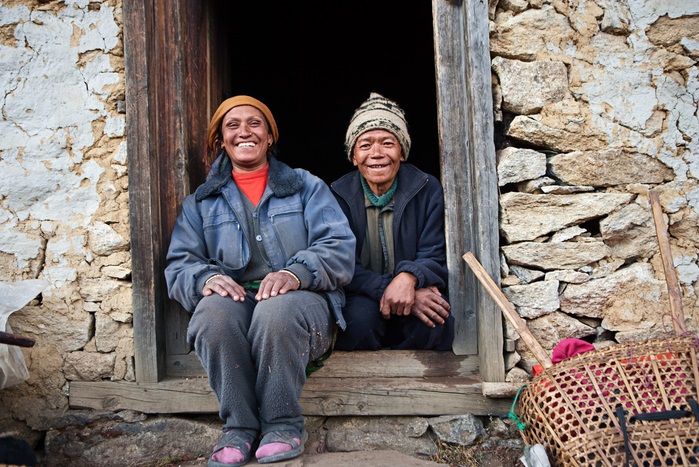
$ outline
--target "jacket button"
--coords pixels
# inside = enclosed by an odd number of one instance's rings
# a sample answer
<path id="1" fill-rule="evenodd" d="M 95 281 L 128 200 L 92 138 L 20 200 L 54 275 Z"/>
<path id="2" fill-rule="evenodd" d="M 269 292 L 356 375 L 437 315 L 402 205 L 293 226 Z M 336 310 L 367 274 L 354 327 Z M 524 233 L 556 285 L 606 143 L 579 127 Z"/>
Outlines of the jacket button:
<path id="1" fill-rule="evenodd" d="M 256 240 L 259 241 L 257 242 L 262 241 L 262 239 L 261 235 L 257 235 L 256 238 Z"/>

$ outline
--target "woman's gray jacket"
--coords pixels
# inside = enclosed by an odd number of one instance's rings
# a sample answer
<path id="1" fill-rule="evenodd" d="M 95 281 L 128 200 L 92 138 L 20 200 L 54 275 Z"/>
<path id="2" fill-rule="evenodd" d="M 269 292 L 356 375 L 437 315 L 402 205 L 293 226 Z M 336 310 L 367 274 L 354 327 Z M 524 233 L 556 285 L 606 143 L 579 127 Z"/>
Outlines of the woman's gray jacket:
<path id="1" fill-rule="evenodd" d="M 213 165 L 206 182 L 185 199 L 172 233 L 165 272 L 169 296 L 191 313 L 202 298 L 202 290 L 206 280 L 216 274 L 225 274 L 238 281 L 251 259 L 251 241 L 261 242 L 271 268 L 276 271 L 286 267 L 297 273 L 304 289 L 324 294 L 331 304 L 338 325 L 342 330 L 346 327 L 342 312 L 344 294 L 342 287 L 351 281 L 354 270 L 355 239 L 344 214 L 327 185 L 318 177 L 303 169 L 294 169 L 272 157 L 269 158 L 268 184 L 256 210 L 259 221 L 259 235 L 254 239 L 248 238 L 247 218 L 241 194 L 232 178 L 230 161 L 224 153 Z"/>

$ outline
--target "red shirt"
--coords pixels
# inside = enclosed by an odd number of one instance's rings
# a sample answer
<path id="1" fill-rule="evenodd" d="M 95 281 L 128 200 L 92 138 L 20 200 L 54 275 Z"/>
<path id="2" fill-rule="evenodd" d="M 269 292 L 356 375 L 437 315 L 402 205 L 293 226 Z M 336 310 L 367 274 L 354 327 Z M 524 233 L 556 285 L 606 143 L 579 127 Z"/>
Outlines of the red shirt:
<path id="1" fill-rule="evenodd" d="M 262 196 L 267 185 L 269 165 L 268 165 L 263 168 L 253 172 L 232 172 L 233 179 L 238 187 L 245 196 L 251 201 L 254 206 L 257 206 Z"/>

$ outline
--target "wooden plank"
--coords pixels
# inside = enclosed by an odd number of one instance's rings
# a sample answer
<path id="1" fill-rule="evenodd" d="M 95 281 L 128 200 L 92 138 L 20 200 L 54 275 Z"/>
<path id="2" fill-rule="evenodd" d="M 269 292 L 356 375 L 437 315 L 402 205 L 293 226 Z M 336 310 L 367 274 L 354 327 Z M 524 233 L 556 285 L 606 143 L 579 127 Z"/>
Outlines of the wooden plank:
<path id="1" fill-rule="evenodd" d="M 488 2 L 464 1 L 466 42 L 464 51 L 467 55 L 466 80 L 470 127 L 469 136 L 469 152 L 471 156 L 471 167 L 475 188 L 473 195 L 477 197 L 474 214 L 475 238 L 472 250 L 491 277 L 500 278 L 499 222 L 499 194 L 495 153 L 489 32 Z M 478 352 L 481 357 L 482 366 L 480 371 L 484 381 L 493 382 L 505 382 L 503 347 L 504 343 L 502 314 L 499 309 L 489 297 L 479 291 L 476 295 L 477 301 L 476 305 L 478 325 Z"/>
<path id="2" fill-rule="evenodd" d="M 505 415 L 512 403 L 504 399 L 488 399 L 483 396 L 480 382 L 477 378 L 455 377 L 448 378 L 310 378 L 304 388 L 301 400 L 305 415 L 328 416 L 359 416 L 368 415 L 397 416 L 402 415 L 427 416 L 454 415 L 468 413 L 476 415 Z"/>
<path id="3" fill-rule="evenodd" d="M 191 190 L 188 173 L 187 148 L 187 129 L 189 125 L 187 90 L 185 85 L 187 54 L 202 54 L 204 51 L 187 50 L 188 41 L 186 35 L 186 2 L 182 0 L 156 0 L 156 12 L 153 32 L 157 55 L 154 64 L 155 92 L 157 96 L 158 117 L 154 126 L 156 132 L 155 138 L 158 143 L 158 153 L 152 156 L 157 159 L 160 179 L 166 182 L 159 187 L 160 197 L 160 219 L 159 226 L 162 230 L 162 248 L 157 253 L 165 267 L 167 250 L 173 226 L 180 211 L 182 200 Z M 174 301 L 164 298 L 164 314 L 167 318 L 164 322 L 167 353 L 187 353 L 191 349 L 186 340 L 186 329 L 190 316 Z M 161 292 L 167 298 L 167 291 L 164 287 Z"/>
<path id="4" fill-rule="evenodd" d="M 393 415 L 441 415 L 471 413 L 478 415 L 503 414 L 509 410 L 510 401 L 485 398 L 478 371 L 479 365 L 478 358 L 471 356 L 458 356 L 452 352 L 387 350 L 374 352 L 334 352 L 322 368 L 312 374 L 305 385 L 301 400 L 305 415 L 337 416 L 358 415 L 388 416 Z M 178 373 L 189 377 L 171 378 L 158 383 L 102 382 L 72 382 L 70 389 L 70 407 L 109 410 L 129 409 L 150 413 L 216 413 L 219 408 L 195 353 L 184 356 L 169 356 L 171 364 L 177 361 Z"/>
<path id="5" fill-rule="evenodd" d="M 394 378 L 446 377 L 477 376 L 479 364 L 477 356 L 459 356 L 450 351 L 411 351 L 385 350 L 383 351 L 344 352 L 338 351 L 334 352 L 322 368 L 312 375 L 317 377 L 351 378 L 396 377 Z"/>
<path id="6" fill-rule="evenodd" d="M 201 139 L 207 125 L 209 108 L 207 99 L 208 73 L 208 30 L 200 26 L 208 15 L 208 7 L 194 2 L 178 1 L 135 2 L 127 0 L 124 7 L 127 72 L 127 134 L 129 145 L 131 218 L 134 256 L 134 329 L 137 348 L 136 380 L 154 382 L 164 377 L 165 352 L 185 354 L 191 350 L 186 341 L 186 329 L 190 316 L 176 302 L 169 300 L 162 273 L 171 231 L 183 199 L 204 177 L 201 161 L 203 150 Z"/>
<path id="7" fill-rule="evenodd" d="M 198 379 L 186 379 L 164 380 L 158 383 L 114 382 L 71 382 L 70 387 L 69 405 L 73 408 L 86 408 L 113 411 L 128 409 L 146 413 L 218 413 L 218 403 L 206 379 Z"/>
<path id="8" fill-rule="evenodd" d="M 482 382 L 482 392 L 484 396 L 491 398 L 513 398 L 524 385 L 523 383 L 497 382 Z"/>
<path id="9" fill-rule="evenodd" d="M 128 143 L 129 195 L 131 238 L 132 262 L 133 312 L 135 371 L 137 382 L 157 382 L 164 373 L 165 362 L 162 356 L 164 350 L 162 308 L 162 266 L 160 259 L 159 187 L 152 148 L 155 143 L 151 124 L 155 110 L 151 103 L 151 73 L 148 59 L 151 55 L 151 25 L 153 14 L 151 3 L 138 0 L 123 0 L 126 101 L 126 131 Z"/>
<path id="10" fill-rule="evenodd" d="M 183 14 L 185 35 L 183 48 L 184 72 L 182 93 L 186 100 L 184 134 L 186 169 L 186 174 L 188 185 L 187 193 L 193 192 L 205 179 L 206 174 L 203 159 L 205 155 L 204 142 L 208 127 L 209 119 L 213 112 L 209 102 L 209 63 L 208 41 L 212 6 L 210 2 L 185 2 L 183 6 L 185 10 Z M 219 43 L 216 50 L 221 51 Z"/>
<path id="11" fill-rule="evenodd" d="M 175 355 L 167 355 L 167 361 L 166 365 L 168 378 L 191 378 L 206 377 L 206 373 L 199 360 L 195 352 L 191 352 L 183 355 L 173 354 Z"/>
<path id="12" fill-rule="evenodd" d="M 410 377 L 414 378 L 431 377 L 478 376 L 479 360 L 476 356 L 459 356 L 450 351 L 441 352 L 435 351 L 411 351 L 385 350 L 383 351 L 362 351 L 350 352 L 336 351 L 324 362 L 324 366 L 319 370 L 313 373 L 311 377 L 338 378 Z M 168 376 L 182 378 L 207 377 L 195 353 L 193 352 L 187 355 L 176 355 L 168 356 Z"/>
<path id="13" fill-rule="evenodd" d="M 682 303 L 682 293 L 677 279 L 666 223 L 663 215 L 658 192 L 654 190 L 649 190 L 648 193 L 651 205 L 652 213 L 665 276 L 669 299 L 673 328 L 678 336 L 686 332 L 684 313 Z"/>
<path id="14" fill-rule="evenodd" d="M 482 363 L 481 374 L 486 381 L 504 381 L 502 317 L 494 303 L 486 295 L 479 292 L 473 279 L 460 259 L 464 253 L 471 251 L 479 258 L 488 272 L 494 277 L 499 277 L 499 246 L 498 221 L 499 203 L 494 141 L 494 126 L 492 110 L 491 68 L 489 51 L 487 2 L 448 2 L 433 0 L 433 26 L 435 37 L 436 71 L 439 106 L 438 110 L 442 156 L 442 180 L 445 186 L 447 212 L 446 223 L 450 280 L 450 298 L 455 296 L 457 312 L 462 313 L 457 321 L 457 337 L 453 351 L 462 354 L 480 354 Z"/>
<path id="15" fill-rule="evenodd" d="M 460 259 L 464 252 L 473 248 L 474 237 L 472 215 L 473 211 L 474 191 L 471 180 L 468 154 L 469 140 L 464 82 L 465 57 L 464 52 L 462 8 L 453 2 L 433 0 L 433 28 L 435 39 L 435 55 L 438 120 L 441 158 L 441 179 L 445 193 L 445 227 L 447 242 L 447 263 L 449 274 L 449 294 L 452 310 L 456 318 L 456 334 L 453 349 L 456 354 L 478 354 L 478 342 L 475 295 L 473 294 L 474 280 L 466 274 L 466 269 Z"/>
<path id="16" fill-rule="evenodd" d="M 476 415 L 488 415 L 505 416 L 512 402 L 505 399 L 489 399 L 483 396 L 480 382 L 475 377 L 441 378 L 327 378 L 311 377 L 305 385 L 301 400 L 304 415 L 311 416 L 400 416 L 433 416 L 470 413 Z M 84 408 L 115 411 L 128 409 L 148 413 L 218 413 L 218 403 L 205 378 L 166 380 L 158 383 L 104 382 L 71 382 L 69 401 L 71 408 Z"/>
<path id="17" fill-rule="evenodd" d="M 161 188 L 162 209 L 163 264 L 173 225 L 181 208 L 182 200 L 206 179 L 203 160 L 205 156 L 204 142 L 210 116 L 212 112 L 209 87 L 211 80 L 209 62 L 212 56 L 218 57 L 225 52 L 219 42 L 214 56 L 208 52 L 211 3 L 207 2 L 168 1 L 159 4 L 157 36 L 160 64 L 157 69 L 158 81 L 164 83 L 160 86 L 158 103 L 162 115 L 158 127 L 158 137 L 161 142 L 161 177 L 169 182 Z M 186 331 L 191 315 L 176 302 L 165 297 L 165 320 L 167 355 L 185 355 L 192 350 L 186 339 Z M 164 288 L 162 294 L 168 295 Z"/>

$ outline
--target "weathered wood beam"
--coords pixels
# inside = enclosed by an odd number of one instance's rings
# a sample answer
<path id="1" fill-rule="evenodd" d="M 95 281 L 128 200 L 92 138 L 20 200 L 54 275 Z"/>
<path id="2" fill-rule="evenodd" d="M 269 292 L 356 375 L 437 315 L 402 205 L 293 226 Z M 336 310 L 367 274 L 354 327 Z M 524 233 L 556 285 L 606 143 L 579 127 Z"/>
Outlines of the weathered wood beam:
<path id="1" fill-rule="evenodd" d="M 372 352 L 350 352 L 336 351 L 330 356 L 321 370 L 312 376 L 333 377 L 404 377 L 471 376 L 478 375 L 479 367 L 479 360 L 477 356 L 457 355 L 450 351 L 410 351 L 387 350 Z M 195 353 L 184 355 L 174 355 L 168 357 L 167 372 L 170 378 L 207 377 Z"/>
<path id="2" fill-rule="evenodd" d="M 469 413 L 477 415 L 505 415 L 510 408 L 510 400 L 484 398 L 477 357 L 456 355 L 452 352 L 387 350 L 374 352 L 334 352 L 326 361 L 323 367 L 312 374 L 304 387 L 301 402 L 305 415 L 330 416 L 370 415 L 374 416 L 407 415 L 437 416 Z M 172 368 L 178 368 L 179 376 L 156 383 L 112 382 L 71 382 L 69 401 L 71 407 L 114 411 L 127 409 L 150 413 L 218 413 L 218 404 L 194 353 L 171 360 Z"/>
<path id="3" fill-rule="evenodd" d="M 155 126 L 157 115 L 154 102 L 157 85 L 153 83 L 152 74 L 156 61 L 148 59 L 154 56 L 153 33 L 154 15 L 152 3 L 135 0 L 124 0 L 123 4 L 126 101 L 126 131 L 128 142 L 129 197 L 131 234 L 132 268 L 134 348 L 136 380 L 144 382 L 157 382 L 164 374 L 164 330 L 162 314 L 163 309 L 162 288 L 162 236 L 160 232 L 161 219 L 159 206 L 160 198 L 157 165 L 154 155 L 158 153 L 158 143 L 155 138 Z"/>
<path id="4" fill-rule="evenodd" d="M 484 381 L 496 382 L 505 380 L 503 349 L 503 326 L 501 313 L 487 295 L 482 294 L 460 258 L 471 250 L 494 278 L 499 271 L 499 230 L 498 222 L 499 202 L 496 165 L 488 24 L 488 2 L 473 2 L 432 0 L 435 44 L 438 113 L 440 133 L 440 148 L 442 155 L 441 177 L 445 190 L 446 227 L 450 301 L 457 321 L 454 351 L 459 354 L 478 354 L 482 365 L 480 371 Z"/>
<path id="5" fill-rule="evenodd" d="M 489 398 L 513 398 L 523 386 L 523 383 L 497 382 L 482 382 L 482 394 Z"/>
<path id="6" fill-rule="evenodd" d="M 489 399 L 483 396 L 480 381 L 475 378 L 460 377 L 450 378 L 321 378 L 312 376 L 305 385 L 301 400 L 304 416 L 432 416 L 465 414 L 505 416 L 512 402 L 504 399 Z M 70 408 L 86 408 L 113 411 L 128 409 L 146 413 L 218 413 L 218 403 L 205 378 L 167 380 L 156 383 L 108 382 L 72 382 L 70 388 Z"/>

